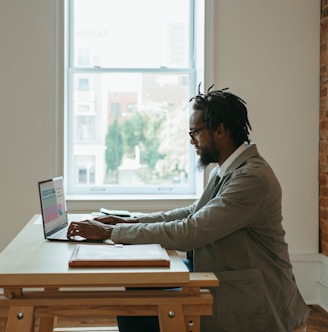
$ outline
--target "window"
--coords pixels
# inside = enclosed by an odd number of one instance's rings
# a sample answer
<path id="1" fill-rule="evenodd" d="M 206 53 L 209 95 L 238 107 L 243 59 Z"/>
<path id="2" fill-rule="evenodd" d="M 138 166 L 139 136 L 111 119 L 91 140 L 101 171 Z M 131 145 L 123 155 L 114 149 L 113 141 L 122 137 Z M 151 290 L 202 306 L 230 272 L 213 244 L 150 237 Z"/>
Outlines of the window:
<path id="1" fill-rule="evenodd" d="M 188 101 L 195 93 L 197 84 L 195 49 L 195 1 L 191 0 L 68 0 L 67 94 L 65 171 L 67 184 L 67 193 L 75 194 L 196 194 L 195 171 L 195 153 L 190 144 L 188 139 L 190 105 Z"/>

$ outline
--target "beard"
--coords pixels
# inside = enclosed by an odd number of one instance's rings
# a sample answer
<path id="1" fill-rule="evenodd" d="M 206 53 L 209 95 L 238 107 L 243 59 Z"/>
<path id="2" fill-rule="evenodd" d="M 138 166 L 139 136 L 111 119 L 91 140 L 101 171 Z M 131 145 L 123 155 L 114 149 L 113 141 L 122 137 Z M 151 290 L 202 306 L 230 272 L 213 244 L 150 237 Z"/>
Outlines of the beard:
<path id="1" fill-rule="evenodd" d="M 201 170 L 203 169 L 211 163 L 217 163 L 218 161 L 218 157 L 217 153 L 214 149 L 206 148 L 199 148 L 200 152 L 198 163 L 198 167 L 200 171 Z"/>

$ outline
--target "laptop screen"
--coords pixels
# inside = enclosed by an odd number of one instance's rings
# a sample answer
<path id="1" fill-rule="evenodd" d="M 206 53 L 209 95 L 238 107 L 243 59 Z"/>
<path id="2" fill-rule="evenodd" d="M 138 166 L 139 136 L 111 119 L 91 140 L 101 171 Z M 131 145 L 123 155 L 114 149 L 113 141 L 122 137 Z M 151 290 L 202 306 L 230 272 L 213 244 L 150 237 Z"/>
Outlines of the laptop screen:
<path id="1" fill-rule="evenodd" d="M 58 177 L 47 180 L 39 182 L 39 190 L 44 228 L 45 234 L 48 234 L 68 224 L 67 219 L 66 202 L 65 198 L 64 191 L 63 177 Z"/>

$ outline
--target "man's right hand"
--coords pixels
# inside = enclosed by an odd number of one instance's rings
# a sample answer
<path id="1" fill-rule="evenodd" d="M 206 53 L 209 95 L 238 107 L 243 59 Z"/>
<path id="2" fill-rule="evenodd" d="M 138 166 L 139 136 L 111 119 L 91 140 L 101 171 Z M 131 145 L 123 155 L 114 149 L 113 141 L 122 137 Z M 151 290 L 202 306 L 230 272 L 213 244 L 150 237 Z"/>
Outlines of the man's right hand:
<path id="1" fill-rule="evenodd" d="M 110 225 L 106 225 L 100 222 L 92 220 L 81 220 L 83 221 L 76 222 L 74 221 L 70 223 L 67 234 L 67 237 L 70 238 L 77 236 L 83 237 L 87 239 L 96 240 L 106 240 L 111 238 L 112 229 L 115 227 Z"/>

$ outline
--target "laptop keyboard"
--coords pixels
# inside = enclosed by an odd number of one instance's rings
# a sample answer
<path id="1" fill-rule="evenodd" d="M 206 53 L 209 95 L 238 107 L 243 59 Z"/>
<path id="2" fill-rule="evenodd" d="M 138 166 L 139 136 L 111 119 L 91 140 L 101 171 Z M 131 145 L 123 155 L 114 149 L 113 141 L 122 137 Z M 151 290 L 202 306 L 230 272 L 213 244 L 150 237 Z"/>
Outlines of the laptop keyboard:
<path id="1" fill-rule="evenodd" d="M 55 236 L 53 237 L 60 239 L 67 239 L 67 228 L 64 228 L 60 230 L 54 234 Z"/>

